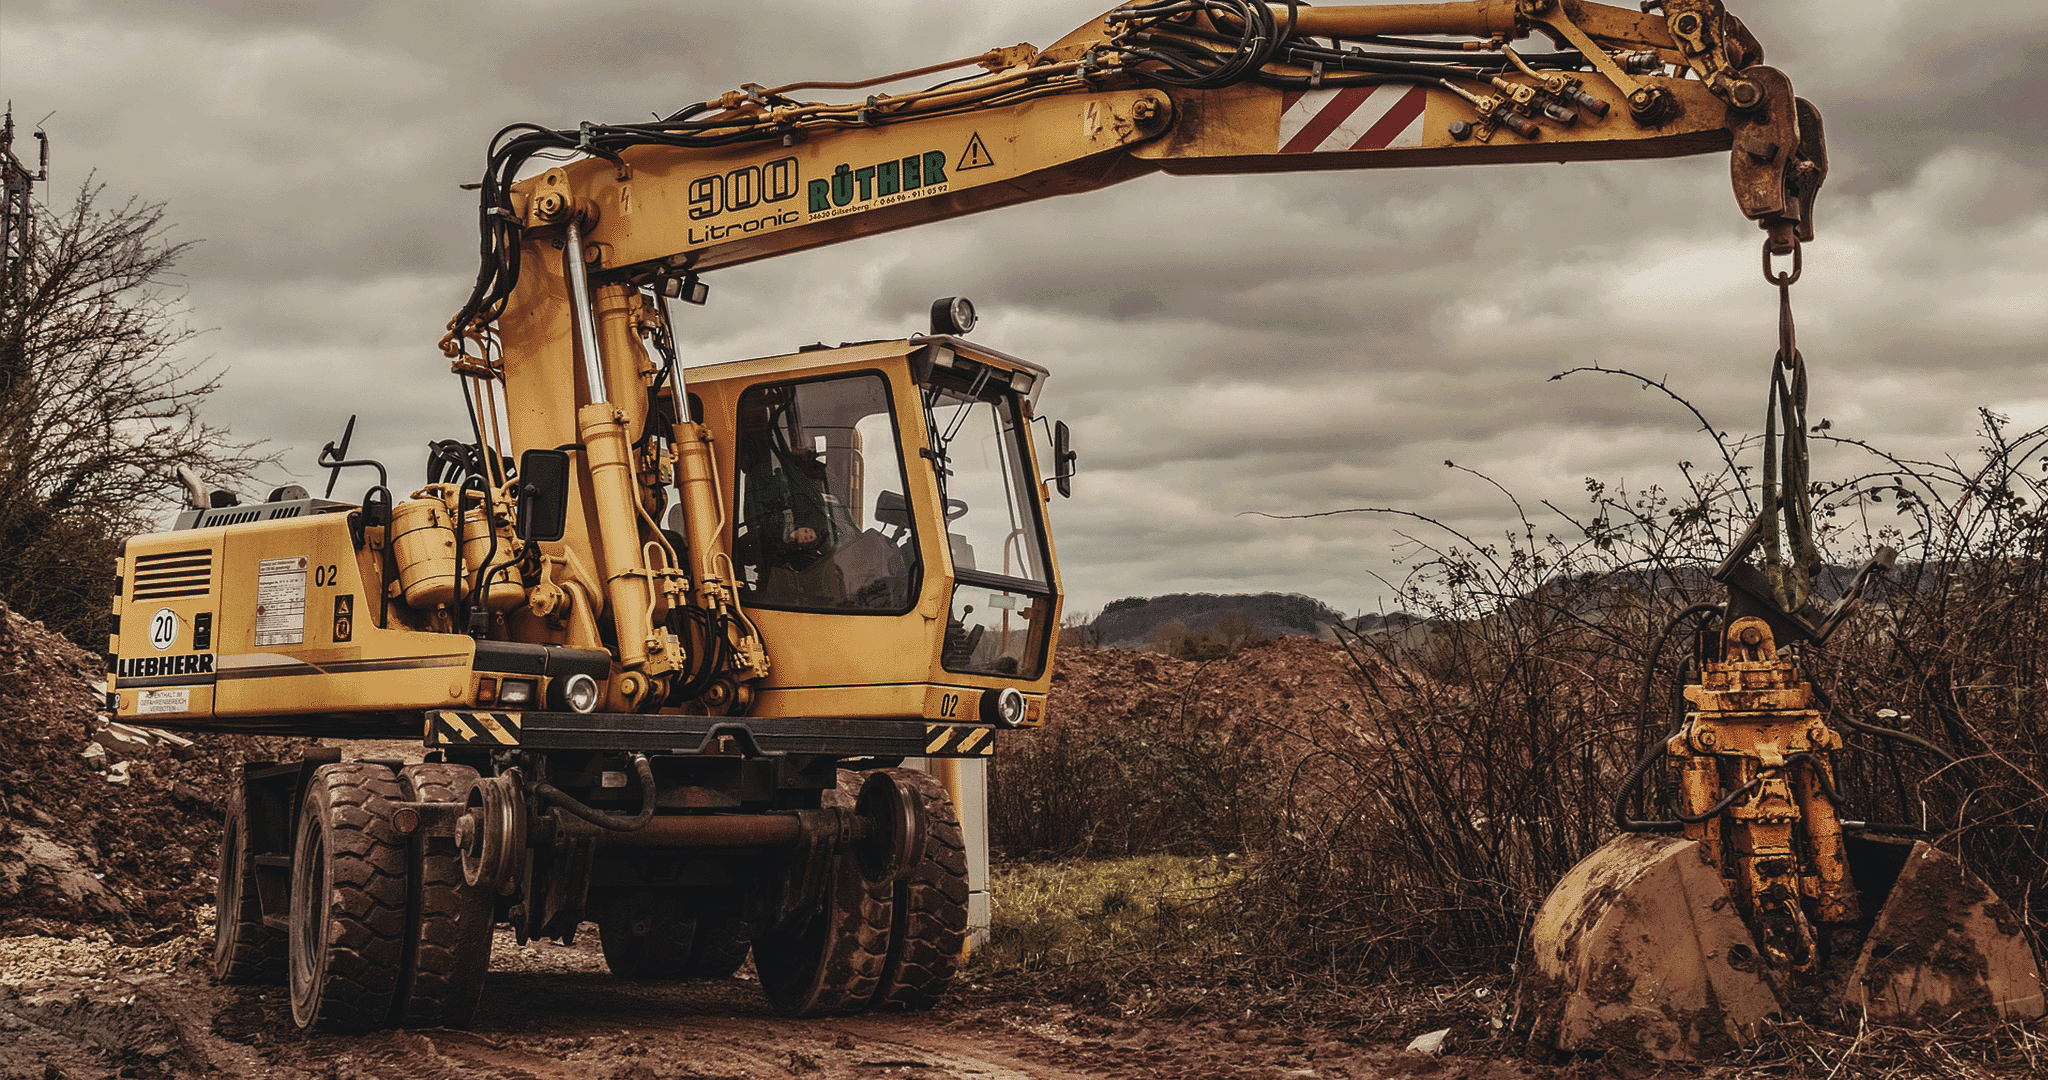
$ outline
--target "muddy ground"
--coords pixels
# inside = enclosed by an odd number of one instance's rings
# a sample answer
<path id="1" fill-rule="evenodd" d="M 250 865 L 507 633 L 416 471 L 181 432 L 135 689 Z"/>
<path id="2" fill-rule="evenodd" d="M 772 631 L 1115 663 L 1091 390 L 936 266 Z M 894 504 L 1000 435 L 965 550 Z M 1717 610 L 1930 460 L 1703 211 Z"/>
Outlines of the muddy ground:
<path id="1" fill-rule="evenodd" d="M 77 1080 L 119 1077 L 423 1077 L 583 1078 L 629 1080 L 726 1077 L 921 1078 L 1525 1076 L 1555 1072 L 1509 1059 L 1436 1058 L 1405 1051 L 1406 1043 L 1268 1021 L 1213 1016 L 1177 1022 L 1127 1020 L 1103 1001 L 1078 1006 L 969 983 L 934 1014 L 800 1021 L 775 1017 L 749 979 L 657 984 L 623 982 L 606 974 L 593 927 L 574 946 L 518 945 L 502 932 L 478 1022 L 468 1031 L 387 1032 L 355 1037 L 304 1035 L 291 1025 L 284 988 L 215 987 L 208 976 L 217 831 L 231 769 L 242 760 L 295 758 L 301 746 L 285 740 L 195 734 L 190 740 L 151 742 L 147 733 L 108 731 L 97 691 L 101 659 L 0 607 L 0 1080 Z M 357 745 L 353 752 L 418 756 L 416 744 Z"/>
<path id="2" fill-rule="evenodd" d="M 1231 995 L 1183 994 L 1206 1004 L 1166 1007 L 1143 988 L 1112 994 L 1081 970 L 1026 986 L 971 967 L 949 1001 L 931 1014 L 794 1021 L 774 1016 L 748 978 L 659 984 L 622 982 L 607 974 L 591 927 L 574 946 L 519 945 L 501 932 L 478 1022 L 468 1031 L 383 1032 L 359 1036 L 305 1035 L 292 1026 L 284 988 L 220 987 L 208 978 L 218 818 L 236 762 L 297 757 L 302 743 L 215 735 L 152 743 L 145 732 L 109 731 L 99 713 L 100 660 L 0 606 L 0 1080 L 101 1080 L 105 1078 L 590 1078 L 594 1080 L 803 1077 L 809 1080 L 1004 1080 L 1008 1078 L 1327 1078 L 1714 1077 L 2011 1077 L 2048 1075 L 2048 1026 L 1987 1041 L 1923 1033 L 1786 1031 L 1744 1061 L 1662 1068 L 1615 1057 L 1551 1065 L 1521 1059 L 1514 1038 L 1493 1035 L 1485 1011 L 1452 1004 L 1457 988 L 1324 987 L 1335 1008 L 1279 987 L 1257 1011 L 1219 1004 Z M 1265 710 L 1308 709 L 1343 691 L 1341 666 L 1328 648 L 1291 640 L 1245 653 L 1235 682 Z M 1182 662 L 1072 649 L 1061 692 L 1094 709 L 1151 708 L 1170 693 Z M 1408 1051 L 1409 1039 L 1451 1025 L 1443 1056 Z M 417 744 L 356 745 L 354 752 L 417 755 Z"/>
<path id="3" fill-rule="evenodd" d="M 964 987 L 963 999 L 928 1014 L 793 1021 L 774 1016 L 750 979 L 630 984 L 607 975 L 591 930 L 570 948 L 540 942 L 523 948 L 501 933 L 478 1021 L 470 1030 L 391 1031 L 359 1036 L 307 1036 L 291 1026 L 285 989 L 211 986 L 196 932 L 149 948 L 35 937 L 0 938 L 0 1079 L 77 1080 L 108 1078 L 520 1078 L 615 1080 L 805 1077 L 809 1080 L 981 1080 L 1162 1077 L 1351 1078 L 1632 1075 L 1611 1070 L 1557 1070 L 1503 1058 L 1432 1057 L 1332 1031 L 1261 1022 L 1125 1022 L 1065 1006 L 989 1001 L 988 988 Z"/>

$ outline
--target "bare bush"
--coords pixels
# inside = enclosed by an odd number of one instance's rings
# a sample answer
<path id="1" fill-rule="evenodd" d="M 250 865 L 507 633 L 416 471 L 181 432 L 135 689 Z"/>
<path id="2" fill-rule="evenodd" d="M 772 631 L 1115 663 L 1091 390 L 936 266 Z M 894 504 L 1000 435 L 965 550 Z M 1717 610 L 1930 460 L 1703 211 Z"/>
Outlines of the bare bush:
<path id="1" fill-rule="evenodd" d="M 1267 961 L 1287 970 L 1366 971 L 1405 961 L 1504 971 L 1530 914 L 1564 872 L 1614 833 L 1609 800 L 1632 763 L 1682 717 L 1686 634 L 1675 634 L 1647 680 L 1651 651 L 1687 608 L 1724 598 L 1710 574 L 1757 512 L 1743 485 L 1745 446 L 1717 443 L 1721 462 L 1709 469 L 1682 462 L 1676 487 L 1640 489 L 1588 480 L 1583 510 L 1546 506 L 1558 525 L 1541 528 L 1526 514 L 1513 534 L 1485 542 L 1406 511 L 1377 510 L 1423 524 L 1402 553 L 1409 577 L 1395 585 L 1401 614 L 1357 620 L 1339 636 L 1352 661 L 1352 685 L 1326 708 L 1282 717 L 1213 694 L 1215 665 L 1193 670 L 1178 695 L 1163 691 L 1116 715 L 1065 716 L 997 760 L 993 808 L 1012 851 L 1084 856 L 1245 851 L 1248 865 L 1232 899 L 1266 935 Z M 1884 543 L 1904 553 L 1892 579 L 1821 647 L 1799 653 L 1849 751 L 1836 756 L 1846 818 L 1917 825 L 1999 891 L 2039 937 L 2047 930 L 2048 654 L 2039 646 L 2048 627 L 2048 428 L 2018 434 L 1987 413 L 1982 456 L 1970 466 L 1901 460 L 1864 445 L 1882 471 L 1814 487 L 1820 539 L 1831 566 L 1820 586 L 1839 592 L 1850 564 Z M 1851 729 L 1849 720 L 1904 730 L 1906 742 Z M 1646 792 L 1656 810 L 1668 792 Z"/>
<path id="2" fill-rule="evenodd" d="M 198 416 L 199 406 L 220 384 L 179 357 L 195 333 L 185 323 L 173 270 L 191 243 L 172 240 L 163 204 L 131 200 L 113 208 L 104 203 L 104 188 L 88 180 L 62 214 L 40 208 L 16 287 L 0 293 L 0 600 L 91 648 L 104 648 L 115 557 L 124 536 L 152 527 L 175 504 L 176 468 L 184 465 L 218 482 L 243 478 L 266 460 Z"/>
<path id="3" fill-rule="evenodd" d="M 1413 959 L 1492 966 L 1508 962 L 1520 929 L 1557 877 L 1611 834 L 1609 794 L 1632 761 L 1682 715 L 1683 657 L 1673 655 L 1646 681 L 1649 651 L 1688 606 L 1721 598 L 1708 573 L 1754 513 L 1740 485 L 1739 449 L 1724 446 L 1724 468 L 1704 471 L 1681 463 L 1682 489 L 1629 491 L 1588 480 L 1589 505 L 1563 539 L 1529 522 L 1497 543 L 1480 543 L 1434 521 L 1445 543 L 1411 542 L 1413 573 L 1399 590 L 1404 607 L 1427 616 L 1427 633 L 1364 632 L 1345 637 L 1376 708 L 1371 725 L 1314 731 L 1315 753 L 1295 764 L 1285 809 L 1288 826 L 1255 862 L 1245 889 L 1292 933 L 1294 951 L 1322 965 Z M 2042 826 L 2048 821 L 2041 632 L 2048 619 L 2048 517 L 2041 512 L 2048 428 L 2015 436 L 1987 413 L 1981 465 L 1968 468 L 1879 456 L 1885 472 L 1815 487 L 1822 539 L 1840 559 L 1859 558 L 1880 542 L 1900 547 L 1906 558 L 1886 601 L 1865 606 L 1826 646 L 1799 650 L 1833 721 L 1905 727 L 1910 741 L 1851 731 L 1839 781 L 1849 818 L 1918 824 L 2000 891 L 2038 933 L 2044 927 Z M 1896 518 L 1873 522 L 1888 499 Z"/>

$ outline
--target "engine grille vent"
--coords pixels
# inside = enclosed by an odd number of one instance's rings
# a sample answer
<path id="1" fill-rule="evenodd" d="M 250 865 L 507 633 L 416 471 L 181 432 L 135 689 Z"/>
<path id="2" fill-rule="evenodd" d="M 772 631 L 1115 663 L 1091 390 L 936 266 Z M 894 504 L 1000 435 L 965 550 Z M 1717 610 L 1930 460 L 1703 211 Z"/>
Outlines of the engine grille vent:
<path id="1" fill-rule="evenodd" d="M 137 556 L 134 566 L 134 586 L 131 598 L 137 600 L 205 596 L 211 590 L 212 550 L 202 549 Z"/>

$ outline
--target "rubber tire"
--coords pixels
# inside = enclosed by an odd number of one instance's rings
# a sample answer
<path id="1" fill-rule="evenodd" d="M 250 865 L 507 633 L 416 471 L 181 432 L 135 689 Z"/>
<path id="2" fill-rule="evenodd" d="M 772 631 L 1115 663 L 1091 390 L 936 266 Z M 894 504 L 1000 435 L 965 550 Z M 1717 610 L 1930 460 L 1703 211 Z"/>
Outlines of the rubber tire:
<path id="1" fill-rule="evenodd" d="M 632 980 L 665 980 L 683 978 L 687 973 L 696 935 L 697 921 L 686 913 L 675 895 L 648 889 L 632 889 L 609 901 L 598 914 L 601 947 L 609 970 L 615 977 Z M 633 934 L 633 925 L 644 921 L 649 927 L 645 934 Z"/>
<path id="2" fill-rule="evenodd" d="M 750 947 L 744 920 L 734 914 L 706 912 L 691 917 L 675 898 L 649 890 L 631 890 L 612 900 L 597 915 L 601 942 L 608 969 L 616 977 L 634 980 L 659 980 L 689 978 L 728 979 L 746 959 Z M 634 935 L 632 926 L 644 920 L 650 926 L 646 934 Z"/>
<path id="3" fill-rule="evenodd" d="M 404 962 L 391 1022 L 399 1027 L 467 1027 L 474 1019 L 489 967 L 497 899 L 493 889 L 467 885 L 454 839 L 415 834 L 409 847 L 409 897 Z M 410 801 L 461 804 L 478 779 L 477 771 L 467 766 L 433 763 L 407 765 L 400 773 L 400 786 Z"/>
<path id="4" fill-rule="evenodd" d="M 212 969 L 215 981 L 228 984 L 281 985 L 288 980 L 288 936 L 264 924 L 248 825 L 246 786 L 237 775 L 224 817 L 217 870 L 215 944 Z"/>
<path id="5" fill-rule="evenodd" d="M 289 943 L 291 999 L 294 1022 L 301 1028 L 341 1033 L 367 1031 L 385 1026 L 390 1020 L 401 976 L 407 923 L 409 846 L 391 827 L 392 804 L 402 798 L 398 778 L 385 766 L 361 762 L 342 762 L 320 766 L 309 781 L 294 845 Z"/>
<path id="6" fill-rule="evenodd" d="M 697 917 L 694 945 L 685 972 L 690 978 L 723 979 L 730 978 L 746 960 L 751 946 L 746 921 L 738 915 L 722 913 L 702 913 Z"/>
<path id="7" fill-rule="evenodd" d="M 869 883 L 862 876 L 854 852 L 843 848 L 833 861 L 820 909 L 801 933 L 768 936 L 752 942 L 756 969 L 765 995 L 776 1012 L 789 1017 L 811 1017 L 857 1013 L 869 1008 L 879 986 L 888 955 L 893 903 L 893 882 Z M 851 810 L 858 780 L 854 773 L 840 771 L 840 788 L 824 793 L 823 805 Z"/>
<path id="8" fill-rule="evenodd" d="M 946 788 L 930 775 L 917 769 L 893 768 L 887 774 L 910 786 L 919 800 L 926 827 L 922 850 L 910 873 L 895 884 L 889 953 L 872 1007 L 881 1011 L 919 1011 L 931 1009 L 946 993 L 956 975 L 968 931 L 968 898 L 967 857 L 962 829 Z"/>

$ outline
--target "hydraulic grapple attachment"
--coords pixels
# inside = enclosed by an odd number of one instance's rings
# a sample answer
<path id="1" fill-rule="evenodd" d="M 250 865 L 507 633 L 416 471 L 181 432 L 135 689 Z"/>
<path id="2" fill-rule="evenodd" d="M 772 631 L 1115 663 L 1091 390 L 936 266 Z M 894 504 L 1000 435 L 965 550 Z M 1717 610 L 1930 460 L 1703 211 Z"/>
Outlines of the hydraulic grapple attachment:
<path id="1" fill-rule="evenodd" d="M 1778 649 L 1765 618 L 1741 614 L 1723 634 L 1722 656 L 1703 663 L 1700 681 L 1685 692 L 1694 709 L 1660 749 L 1676 784 L 1678 812 L 1673 823 L 1620 821 L 1630 832 L 1599 849 L 1567 873 L 1536 915 L 1521 1001 L 1535 1020 L 1532 1043 L 1539 1051 L 1625 1048 L 1670 1061 L 1706 1057 L 1755 1040 L 1762 1021 L 1786 1015 L 1791 1002 L 1818 1002 L 1820 1013 L 1863 1014 L 1877 1022 L 2031 1019 L 2045 1012 L 2041 976 L 2018 917 L 1955 858 L 1923 842 L 1885 837 L 1839 819 L 1830 757 L 1842 742 L 1812 707 L 1812 691 Z M 1682 826 L 1683 839 L 1647 833 Z"/>

